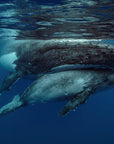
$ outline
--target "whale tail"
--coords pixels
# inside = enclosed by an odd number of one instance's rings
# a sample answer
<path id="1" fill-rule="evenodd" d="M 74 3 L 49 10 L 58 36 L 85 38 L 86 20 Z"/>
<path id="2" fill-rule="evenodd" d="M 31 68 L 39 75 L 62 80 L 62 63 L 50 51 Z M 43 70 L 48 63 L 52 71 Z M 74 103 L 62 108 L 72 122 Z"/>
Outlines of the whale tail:
<path id="1" fill-rule="evenodd" d="M 1 108 L 0 109 L 0 117 L 4 115 L 17 109 L 18 109 L 18 108 L 23 106 L 23 101 L 22 103 L 21 99 L 19 95 L 16 95 L 11 102 L 7 104 Z"/>

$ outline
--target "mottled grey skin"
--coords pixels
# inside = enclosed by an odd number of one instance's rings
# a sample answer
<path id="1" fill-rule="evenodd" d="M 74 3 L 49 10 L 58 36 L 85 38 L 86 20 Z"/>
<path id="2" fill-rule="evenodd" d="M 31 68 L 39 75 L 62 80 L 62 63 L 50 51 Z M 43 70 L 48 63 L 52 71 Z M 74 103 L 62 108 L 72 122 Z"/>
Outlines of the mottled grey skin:
<path id="1" fill-rule="evenodd" d="M 0 116 L 4 115 L 20 107 L 28 105 L 33 103 L 40 102 L 46 102 L 54 100 L 61 100 L 70 99 L 69 101 L 59 114 L 62 116 L 63 116 L 70 111 L 73 110 L 79 105 L 85 102 L 91 94 L 93 94 L 96 90 L 100 90 L 101 88 L 105 88 L 109 86 L 114 85 L 114 72 L 108 71 L 103 71 L 81 70 L 73 70 L 71 71 L 67 71 L 50 74 L 45 75 L 41 77 L 32 83 L 32 85 L 27 88 L 21 96 L 18 95 L 14 97 L 14 98 L 11 102 L 4 106 L 0 109 Z"/>
<path id="2" fill-rule="evenodd" d="M 79 64 L 88 65 L 98 65 L 105 66 L 109 67 L 114 68 L 114 46 L 98 42 L 94 41 L 93 42 L 88 40 L 89 41 L 78 41 L 74 39 L 53 39 L 51 40 L 29 41 L 29 42 L 26 41 L 19 45 L 17 54 L 18 56 L 18 60 L 14 62 L 17 65 L 16 70 L 18 71 L 20 70 L 25 72 L 26 73 L 30 73 L 34 74 L 38 73 L 42 73 L 50 71 L 52 68 L 57 67 L 63 65 Z M 23 53 L 22 54 L 23 49 L 25 49 Z"/>
<path id="3" fill-rule="evenodd" d="M 87 40 L 83 41 L 72 39 L 52 39 L 50 40 L 24 40 L 20 41 L 18 40 L 14 43 L 7 47 L 5 51 L 1 54 L 4 54 L 12 52 L 16 52 L 17 57 L 18 59 L 14 62 L 16 65 L 15 72 L 9 75 L 8 75 L 0 86 L 0 93 L 10 88 L 15 81 L 21 77 L 25 75 L 36 74 L 34 75 L 41 74 L 52 72 L 61 71 L 65 70 L 78 69 L 77 64 L 81 64 L 79 65 L 84 66 L 83 69 L 85 69 L 85 66 L 90 66 L 89 69 L 105 69 L 103 68 L 109 69 L 113 69 L 114 67 L 114 47 L 111 45 L 105 44 L 95 40 L 91 41 Z"/>

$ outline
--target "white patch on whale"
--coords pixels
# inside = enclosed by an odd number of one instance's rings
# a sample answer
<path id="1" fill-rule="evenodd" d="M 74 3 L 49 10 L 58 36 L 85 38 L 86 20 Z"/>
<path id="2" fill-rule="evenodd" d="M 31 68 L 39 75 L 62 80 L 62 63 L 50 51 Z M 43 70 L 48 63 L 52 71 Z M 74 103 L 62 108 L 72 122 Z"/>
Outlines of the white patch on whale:
<path id="1" fill-rule="evenodd" d="M 15 52 L 10 53 L 6 54 L 5 54 L 0 57 L 0 64 L 9 71 L 15 71 L 16 64 L 14 64 L 14 61 L 17 60 L 17 57 Z"/>
<path id="2" fill-rule="evenodd" d="M 82 75 L 85 73 L 78 71 L 67 71 L 65 72 L 61 72 L 49 74 L 43 76 L 35 81 L 32 85 L 28 90 L 26 100 L 29 103 L 33 103 L 37 101 L 44 102 L 50 101 L 54 101 L 62 99 L 69 98 L 70 96 L 80 92 L 83 91 L 83 87 L 86 86 L 86 82 L 90 81 L 92 76 L 91 73 L 88 73 L 86 77 L 83 78 Z"/>

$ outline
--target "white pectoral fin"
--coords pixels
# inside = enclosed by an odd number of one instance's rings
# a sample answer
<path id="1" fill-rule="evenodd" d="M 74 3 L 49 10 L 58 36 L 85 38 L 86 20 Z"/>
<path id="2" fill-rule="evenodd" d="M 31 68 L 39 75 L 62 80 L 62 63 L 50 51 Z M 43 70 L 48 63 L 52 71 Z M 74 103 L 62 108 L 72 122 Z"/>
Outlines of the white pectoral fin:
<path id="1" fill-rule="evenodd" d="M 4 67 L 9 71 L 15 71 L 16 64 L 15 66 L 14 61 L 17 60 L 17 57 L 15 52 L 14 52 L 0 56 L 0 64 Z"/>
<path id="2" fill-rule="evenodd" d="M 0 108 L 0 116 L 2 116 L 10 112 L 14 111 L 14 110 L 19 108 L 19 107 L 23 106 L 23 102 L 21 100 L 19 95 L 16 95 L 11 102 L 7 104 Z"/>

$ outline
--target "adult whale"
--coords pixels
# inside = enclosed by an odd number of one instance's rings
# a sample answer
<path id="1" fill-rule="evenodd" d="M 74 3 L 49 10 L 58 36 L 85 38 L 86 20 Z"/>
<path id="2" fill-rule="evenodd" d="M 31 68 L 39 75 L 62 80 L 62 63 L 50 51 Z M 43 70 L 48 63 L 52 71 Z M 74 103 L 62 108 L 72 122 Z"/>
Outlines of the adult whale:
<path id="1" fill-rule="evenodd" d="M 96 91 L 102 89 L 100 88 L 105 88 L 109 86 L 114 85 L 114 71 L 100 70 L 72 70 L 68 71 L 65 71 L 49 74 L 42 76 L 36 80 L 26 89 L 22 95 L 16 95 L 11 102 L 7 104 L 0 109 L 0 116 L 4 115 L 20 107 L 28 105 L 32 103 L 39 102 L 47 102 L 53 100 L 60 100 L 69 99 L 68 103 L 66 105 L 59 113 L 62 117 L 63 116 L 70 111 L 73 110 L 79 105 L 85 102 L 91 94 L 92 94 Z"/>
<path id="2" fill-rule="evenodd" d="M 2 52 L 1 53 L 0 59 L 0 63 L 5 66 L 12 69 L 14 72 L 10 74 L 5 78 L 0 86 L 0 94 L 4 91 L 9 89 L 15 81 L 16 81 L 21 77 L 27 75 L 35 74 L 35 75 L 39 74 L 43 74 L 45 73 L 61 71 L 66 70 L 77 69 L 84 68 L 100 69 L 105 68 L 113 69 L 114 67 L 114 47 L 105 43 L 100 42 L 97 40 L 76 39 L 75 39 L 53 39 L 49 40 L 16 40 L 4 48 Z"/>

